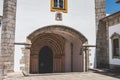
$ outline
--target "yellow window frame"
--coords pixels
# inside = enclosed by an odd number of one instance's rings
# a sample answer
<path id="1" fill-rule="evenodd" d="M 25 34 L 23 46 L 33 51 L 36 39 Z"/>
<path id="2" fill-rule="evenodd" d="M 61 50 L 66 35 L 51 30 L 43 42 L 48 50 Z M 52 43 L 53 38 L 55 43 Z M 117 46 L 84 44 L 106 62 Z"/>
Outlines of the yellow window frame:
<path id="1" fill-rule="evenodd" d="M 54 3 L 54 0 L 50 0 L 50 8 L 51 12 L 57 12 L 55 11 L 66 13 L 68 12 L 68 0 L 64 0 L 64 9 L 56 8 L 53 7 Z"/>

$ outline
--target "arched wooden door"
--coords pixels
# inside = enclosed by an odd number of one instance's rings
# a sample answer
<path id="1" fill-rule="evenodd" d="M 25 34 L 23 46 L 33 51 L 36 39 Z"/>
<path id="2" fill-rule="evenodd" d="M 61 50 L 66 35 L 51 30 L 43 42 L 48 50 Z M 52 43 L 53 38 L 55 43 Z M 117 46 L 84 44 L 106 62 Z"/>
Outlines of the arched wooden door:
<path id="1" fill-rule="evenodd" d="M 42 47 L 44 48 L 41 48 L 39 55 L 39 73 L 52 73 L 53 71 L 53 53 L 50 47 L 46 46 Z"/>

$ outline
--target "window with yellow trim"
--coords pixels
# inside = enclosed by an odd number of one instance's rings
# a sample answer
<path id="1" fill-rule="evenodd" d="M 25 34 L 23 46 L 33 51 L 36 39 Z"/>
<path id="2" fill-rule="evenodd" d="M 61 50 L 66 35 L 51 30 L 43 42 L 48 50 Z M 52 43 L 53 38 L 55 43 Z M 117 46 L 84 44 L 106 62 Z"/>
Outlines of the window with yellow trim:
<path id="1" fill-rule="evenodd" d="M 51 11 L 53 12 L 57 11 L 67 13 L 67 0 L 51 0 Z"/>

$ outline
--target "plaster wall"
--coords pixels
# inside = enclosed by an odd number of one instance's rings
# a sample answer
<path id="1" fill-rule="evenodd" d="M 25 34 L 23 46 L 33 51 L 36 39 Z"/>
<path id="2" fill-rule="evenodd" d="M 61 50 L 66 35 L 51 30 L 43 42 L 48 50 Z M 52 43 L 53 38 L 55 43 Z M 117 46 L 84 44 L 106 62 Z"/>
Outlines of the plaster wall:
<path id="1" fill-rule="evenodd" d="M 73 71 L 75 72 L 79 72 L 83 71 L 83 67 L 85 67 L 83 64 L 83 54 L 81 53 L 82 51 L 81 52 L 82 48 L 81 50 L 82 46 L 81 43 L 78 41 L 74 42 L 76 41 L 70 42 L 71 41 L 66 41 L 65 50 L 65 71 L 67 72 L 71 72 L 71 63 L 72 65 L 71 58 L 71 52 L 72 54 L 71 50 L 72 52 L 71 47 L 71 42 L 73 45 Z"/>
<path id="2" fill-rule="evenodd" d="M 81 53 L 82 51 L 81 52 L 82 48 L 81 50 L 82 47 L 80 42 L 76 41 L 76 43 L 74 40 L 73 51 L 74 52 L 73 55 L 74 53 L 73 58 L 73 71 L 77 72 L 82 71 L 83 71 L 83 67 L 85 67 L 83 64 L 83 59 L 84 61 L 83 57 L 83 53 Z"/>

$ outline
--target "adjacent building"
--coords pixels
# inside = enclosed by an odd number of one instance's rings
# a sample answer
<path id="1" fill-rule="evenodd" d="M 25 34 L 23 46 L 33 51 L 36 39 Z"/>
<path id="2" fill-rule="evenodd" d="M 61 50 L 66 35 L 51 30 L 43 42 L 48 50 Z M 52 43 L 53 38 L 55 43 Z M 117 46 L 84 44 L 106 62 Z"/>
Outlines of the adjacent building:
<path id="1" fill-rule="evenodd" d="M 109 43 L 108 41 L 109 45 L 108 43 L 109 47 L 108 48 L 109 56 L 108 54 L 109 58 L 109 65 L 110 69 L 114 69 L 119 70 L 120 66 L 120 38 L 119 40 L 120 36 L 120 11 L 118 12 L 117 12 L 106 17 L 102 19 L 101 20 L 102 23 L 106 23 L 106 25 L 104 25 L 105 29 L 106 27 L 108 31 L 106 32 L 109 32 L 103 35 L 108 35 L 107 40 L 108 38 Z"/>

